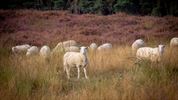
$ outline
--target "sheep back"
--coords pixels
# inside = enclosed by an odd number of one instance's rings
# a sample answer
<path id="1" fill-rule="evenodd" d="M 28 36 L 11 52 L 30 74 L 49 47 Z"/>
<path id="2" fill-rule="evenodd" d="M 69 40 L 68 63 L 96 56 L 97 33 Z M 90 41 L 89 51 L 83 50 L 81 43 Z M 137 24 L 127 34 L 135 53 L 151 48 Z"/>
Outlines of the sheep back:
<path id="1" fill-rule="evenodd" d="M 170 44 L 171 47 L 178 46 L 178 37 L 175 37 L 171 39 Z"/>
<path id="2" fill-rule="evenodd" d="M 64 60 L 64 65 L 74 66 L 77 65 L 83 66 L 86 65 L 86 60 L 84 55 L 78 52 L 69 52 L 65 53 L 63 60 Z"/>

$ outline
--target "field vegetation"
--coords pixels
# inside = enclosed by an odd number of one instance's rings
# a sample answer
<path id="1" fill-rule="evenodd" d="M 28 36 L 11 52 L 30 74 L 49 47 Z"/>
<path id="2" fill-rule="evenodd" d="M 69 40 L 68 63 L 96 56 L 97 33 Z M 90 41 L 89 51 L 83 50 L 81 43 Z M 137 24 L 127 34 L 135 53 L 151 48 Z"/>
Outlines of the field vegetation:
<path id="1" fill-rule="evenodd" d="M 173 37 L 178 35 L 178 18 L 170 16 L 162 17 L 140 16 L 135 16 L 122 13 L 106 16 L 102 16 L 89 14 L 79 15 L 71 14 L 67 12 L 57 11 L 47 11 L 17 10 L 1 10 L 0 13 L 0 89 L 0 98 L 4 100 L 22 100 L 26 99 L 61 100 L 178 100 L 178 54 L 177 52 L 178 48 L 169 48 L 169 40 Z M 93 42 L 100 44 L 107 42 L 113 43 L 114 47 L 110 52 L 93 52 L 89 51 L 88 55 L 89 59 L 89 63 L 87 70 L 89 76 L 89 80 L 85 79 L 82 72 L 81 79 L 77 80 L 77 69 L 73 68 L 71 72 L 71 80 L 66 79 L 66 74 L 63 69 L 63 62 L 62 58 L 64 53 L 62 52 L 51 56 L 49 62 L 46 62 L 38 56 L 28 57 L 21 55 L 18 56 L 11 53 L 11 47 L 14 45 L 27 43 L 33 45 L 41 46 L 45 44 L 49 45 L 52 49 L 60 41 L 73 39 L 86 46 Z M 136 57 L 131 52 L 130 44 L 137 38 L 141 38 L 145 40 L 147 46 L 151 46 L 154 47 L 161 43 L 166 45 L 165 52 L 162 61 L 159 63 L 155 63 L 148 61 L 142 61 L 138 64 L 135 64 Z"/>
<path id="2" fill-rule="evenodd" d="M 89 80 L 85 79 L 83 73 L 82 78 L 78 80 L 77 77 L 76 68 L 72 68 L 71 78 L 69 81 L 66 77 L 66 74 L 63 69 L 62 60 L 62 53 L 57 56 L 51 56 L 50 61 L 46 62 L 38 56 L 30 57 L 30 58 L 23 56 L 15 56 L 11 54 L 5 49 L 1 49 L 0 64 L 1 69 L 0 74 L 0 81 L 1 85 L 0 90 L 0 97 L 4 99 L 43 99 L 47 100 L 51 99 L 74 100 L 108 100 L 106 99 L 115 100 L 121 99 L 125 100 L 175 100 L 178 98 L 177 94 L 178 86 L 177 82 L 178 80 L 178 57 L 177 50 L 171 49 L 168 47 L 161 62 L 159 63 L 153 63 L 149 61 L 142 61 L 138 64 L 135 64 L 135 57 L 131 55 L 130 47 L 126 46 L 121 46 L 123 47 L 118 47 L 109 52 L 90 52 L 88 53 L 90 63 L 88 67 Z"/>

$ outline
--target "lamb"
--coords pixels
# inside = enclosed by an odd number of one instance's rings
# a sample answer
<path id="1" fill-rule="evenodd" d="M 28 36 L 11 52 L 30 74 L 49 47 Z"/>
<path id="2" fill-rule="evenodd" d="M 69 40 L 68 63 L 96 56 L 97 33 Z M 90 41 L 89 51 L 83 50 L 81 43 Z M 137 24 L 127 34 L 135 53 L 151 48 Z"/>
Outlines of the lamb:
<path id="1" fill-rule="evenodd" d="M 164 52 L 164 50 L 165 46 L 163 45 L 157 45 L 159 46 L 155 48 L 147 47 L 142 47 L 137 50 L 136 55 L 137 59 L 140 60 L 144 59 L 151 60 L 153 62 L 160 62 L 161 59 Z"/>
<path id="2" fill-rule="evenodd" d="M 91 50 L 96 50 L 98 46 L 97 45 L 96 43 L 93 43 L 89 46 Z"/>
<path id="3" fill-rule="evenodd" d="M 70 68 L 75 67 L 77 67 L 78 71 L 78 80 L 80 77 L 80 67 L 82 67 L 84 71 L 85 77 L 87 80 L 88 78 L 86 71 L 86 67 L 88 63 L 87 52 L 87 48 L 85 47 L 81 47 L 80 52 L 66 52 L 63 57 L 64 72 L 65 70 L 67 74 L 67 78 L 70 79 Z"/>
<path id="4" fill-rule="evenodd" d="M 37 46 L 34 46 L 30 47 L 27 51 L 26 56 L 28 56 L 37 55 L 39 52 L 39 50 Z"/>
<path id="5" fill-rule="evenodd" d="M 74 40 L 67 40 L 69 41 L 59 42 L 55 48 L 54 48 L 52 52 L 54 53 L 55 52 L 59 51 L 63 51 L 65 47 L 76 46 L 78 46 L 77 42 Z"/>
<path id="6" fill-rule="evenodd" d="M 109 50 L 112 48 L 112 44 L 108 43 L 104 43 L 106 44 L 103 44 L 96 49 L 99 51 L 101 51 L 104 50 L 102 51 Z"/>
<path id="7" fill-rule="evenodd" d="M 15 54 L 24 53 L 28 52 L 27 51 L 31 46 L 29 44 L 25 44 L 23 45 L 19 45 L 12 47 L 12 52 Z"/>
<path id="8" fill-rule="evenodd" d="M 175 37 L 171 39 L 170 44 L 171 47 L 178 47 L 178 37 Z"/>
<path id="9" fill-rule="evenodd" d="M 138 39 L 134 41 L 131 47 L 132 47 L 132 52 L 134 55 L 137 50 L 138 49 L 141 47 L 144 47 L 145 44 L 143 40 L 142 39 Z"/>
<path id="10" fill-rule="evenodd" d="M 41 47 L 40 52 L 39 51 L 40 56 L 44 58 L 44 59 L 48 59 L 50 56 L 50 52 L 51 54 L 50 48 L 48 46 L 44 45 L 45 46 Z"/>

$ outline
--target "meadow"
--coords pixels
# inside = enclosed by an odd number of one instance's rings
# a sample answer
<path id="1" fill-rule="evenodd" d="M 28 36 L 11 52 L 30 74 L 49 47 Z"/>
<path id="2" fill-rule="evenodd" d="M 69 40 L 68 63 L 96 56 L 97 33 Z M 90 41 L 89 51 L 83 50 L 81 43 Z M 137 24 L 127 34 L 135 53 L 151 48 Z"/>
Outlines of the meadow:
<path id="1" fill-rule="evenodd" d="M 0 72 L 0 97 L 4 100 L 10 99 L 16 100 L 33 99 L 54 100 L 58 99 L 63 100 L 112 100 L 176 100 L 178 97 L 177 92 L 178 94 L 178 65 L 178 59 L 177 48 L 171 49 L 167 47 L 161 63 L 153 63 L 149 61 L 143 61 L 139 64 L 135 64 L 135 57 L 131 54 L 131 50 L 129 46 L 122 46 L 120 47 L 116 47 L 109 52 L 88 52 L 89 62 L 90 62 L 87 68 L 87 71 L 89 76 L 89 80 L 85 79 L 83 74 L 81 75 L 81 79 L 78 80 L 77 77 L 76 68 L 72 68 L 71 78 L 69 81 L 66 77 L 66 74 L 63 69 L 62 61 L 63 53 L 56 55 L 51 56 L 50 61 L 46 62 L 38 56 L 29 57 L 23 56 L 16 56 L 11 54 L 5 49 L 1 49 L 0 64 L 1 69 Z"/>
<path id="2" fill-rule="evenodd" d="M 0 10 L 0 90 L 0 98 L 4 100 L 36 100 L 40 99 L 45 100 L 178 100 L 178 54 L 177 52 L 178 48 L 169 48 L 169 42 L 172 37 L 178 36 L 178 18 L 171 16 L 160 17 L 146 16 L 138 16 L 121 13 L 105 16 L 89 14 L 77 15 L 69 13 L 65 11 L 48 11 L 26 10 Z M 28 57 L 23 55 L 17 56 L 12 54 L 11 49 L 12 46 L 26 43 L 39 46 L 48 45 L 53 49 L 57 43 L 68 39 L 73 39 L 86 46 L 93 42 L 100 44 L 107 42 L 113 43 L 114 47 L 110 52 L 88 52 L 89 62 L 87 69 L 89 80 L 85 80 L 82 69 L 81 79 L 77 80 L 77 69 L 73 68 L 71 72 L 71 80 L 66 79 L 66 74 L 63 69 L 63 62 L 62 58 L 64 53 L 60 53 L 51 56 L 49 62 L 46 62 L 38 56 Z M 141 38 L 145 40 L 147 46 L 151 46 L 154 47 L 161 43 L 166 45 L 165 52 L 162 61 L 159 63 L 153 63 L 149 61 L 142 61 L 138 64 L 135 64 L 136 57 L 131 52 L 131 43 L 137 38 Z"/>

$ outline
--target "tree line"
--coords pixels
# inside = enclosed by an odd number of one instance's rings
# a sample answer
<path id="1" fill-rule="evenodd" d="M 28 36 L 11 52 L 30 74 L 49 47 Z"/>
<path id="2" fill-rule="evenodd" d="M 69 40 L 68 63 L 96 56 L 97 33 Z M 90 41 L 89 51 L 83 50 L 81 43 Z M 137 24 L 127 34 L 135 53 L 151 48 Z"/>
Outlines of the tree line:
<path id="1" fill-rule="evenodd" d="M 49 10 L 68 10 L 73 13 L 79 14 L 90 13 L 96 14 L 107 15 L 119 12 L 125 12 L 133 14 L 148 15 L 160 16 L 171 15 L 178 16 L 178 0 L 2 0 L 0 4 L 0 8 L 3 9 L 30 9 Z"/>

